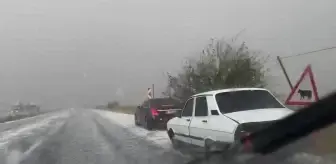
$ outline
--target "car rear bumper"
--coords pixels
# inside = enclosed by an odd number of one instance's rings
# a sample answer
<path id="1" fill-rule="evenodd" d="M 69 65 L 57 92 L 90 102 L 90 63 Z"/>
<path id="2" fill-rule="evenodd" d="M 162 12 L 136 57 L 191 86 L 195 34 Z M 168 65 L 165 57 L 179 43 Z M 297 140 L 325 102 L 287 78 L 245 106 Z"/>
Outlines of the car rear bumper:
<path id="1" fill-rule="evenodd" d="M 154 117 L 152 120 L 153 125 L 158 128 L 166 128 L 167 122 L 175 116 L 163 116 L 161 117 L 157 116 L 159 117 Z"/>

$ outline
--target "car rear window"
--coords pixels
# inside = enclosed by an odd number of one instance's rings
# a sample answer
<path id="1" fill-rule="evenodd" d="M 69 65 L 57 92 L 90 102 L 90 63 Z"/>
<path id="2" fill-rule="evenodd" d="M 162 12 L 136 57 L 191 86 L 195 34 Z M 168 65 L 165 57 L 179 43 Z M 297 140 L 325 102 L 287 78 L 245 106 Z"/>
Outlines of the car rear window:
<path id="1" fill-rule="evenodd" d="M 180 109 L 181 107 L 181 103 L 179 101 L 172 99 L 154 99 L 150 100 L 150 106 L 155 108 L 162 109 Z"/>
<path id="2" fill-rule="evenodd" d="M 225 92 L 217 94 L 215 97 L 216 97 L 216 101 L 221 112 L 224 113 L 229 113 L 243 111 L 256 109 L 275 108 L 284 108 L 284 106 L 278 102 L 274 96 L 267 91 L 263 90 L 245 90 L 243 91 Z"/>

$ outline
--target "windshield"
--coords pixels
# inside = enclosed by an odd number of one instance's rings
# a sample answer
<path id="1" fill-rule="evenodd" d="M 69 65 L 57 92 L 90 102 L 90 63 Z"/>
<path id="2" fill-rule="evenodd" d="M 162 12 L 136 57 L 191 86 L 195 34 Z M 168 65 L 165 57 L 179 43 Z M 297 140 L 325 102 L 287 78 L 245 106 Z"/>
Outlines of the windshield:
<path id="1" fill-rule="evenodd" d="M 245 90 L 243 91 L 225 92 L 217 94 L 215 96 L 217 104 L 219 108 L 222 113 L 228 113 L 237 112 L 256 109 L 280 108 L 284 108 L 284 106 L 280 104 L 274 96 L 267 91 L 261 90 Z"/>
<path id="2" fill-rule="evenodd" d="M 205 158 L 211 151 L 225 151 L 243 136 L 258 130 L 315 102 L 336 89 L 336 0 L 0 0 L 0 164 L 185 164 L 196 159 Z M 336 145 L 335 133 L 328 133 L 330 145 Z M 233 164 L 228 161 L 221 161 L 220 164 Z M 274 164 L 260 161 L 256 164 Z M 222 93 L 226 89 L 234 92 Z"/>
<path id="3" fill-rule="evenodd" d="M 336 125 L 332 124 L 327 127 L 320 130 L 312 133 L 305 137 L 304 137 L 297 141 L 295 141 L 281 148 L 273 153 L 255 159 L 260 163 L 267 163 L 288 164 L 286 163 L 293 164 L 334 164 L 336 159 L 335 152 L 336 154 L 336 146 L 332 137 L 336 136 Z M 251 161 L 246 164 L 255 163 Z"/>

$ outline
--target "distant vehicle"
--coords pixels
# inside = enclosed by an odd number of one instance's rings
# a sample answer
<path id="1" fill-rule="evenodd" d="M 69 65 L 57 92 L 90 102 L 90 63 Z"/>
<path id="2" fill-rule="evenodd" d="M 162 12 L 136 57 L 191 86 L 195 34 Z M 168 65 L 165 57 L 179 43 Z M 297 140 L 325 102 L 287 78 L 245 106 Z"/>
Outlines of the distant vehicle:
<path id="1" fill-rule="evenodd" d="M 276 120 L 280 119 L 294 112 L 287 108 L 268 90 L 260 88 L 234 88 L 230 89 L 216 90 L 198 94 L 191 97 L 187 100 L 180 116 L 171 119 L 167 124 L 167 129 L 168 135 L 171 140 L 174 147 L 178 147 L 182 144 L 193 145 L 191 146 L 201 147 L 206 153 L 213 150 L 224 150 L 230 147 L 234 142 L 242 137 L 271 124 Z"/>
<path id="2" fill-rule="evenodd" d="M 32 103 L 24 104 L 20 102 L 18 102 L 18 103 L 12 106 L 11 109 L 10 115 L 13 116 L 27 116 L 36 115 L 40 113 L 40 106 L 37 105 Z"/>
<path id="3" fill-rule="evenodd" d="M 170 98 L 153 98 L 155 99 L 151 99 L 144 101 L 142 105 L 138 106 L 134 115 L 135 124 L 144 126 L 146 129 L 151 130 L 154 128 L 166 127 L 166 123 L 172 118 L 176 116 L 177 113 L 180 113 L 181 109 L 181 103 L 178 101 L 174 99 Z"/>

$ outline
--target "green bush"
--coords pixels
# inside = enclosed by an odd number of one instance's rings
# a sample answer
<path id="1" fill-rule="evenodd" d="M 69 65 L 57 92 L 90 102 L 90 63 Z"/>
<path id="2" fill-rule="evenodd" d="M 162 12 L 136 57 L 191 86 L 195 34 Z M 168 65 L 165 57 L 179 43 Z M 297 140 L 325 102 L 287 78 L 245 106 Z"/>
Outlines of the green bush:
<path id="1" fill-rule="evenodd" d="M 194 58 L 187 61 L 183 67 L 181 72 L 175 76 L 168 74 L 168 83 L 167 90 L 164 94 L 181 100 L 185 100 L 192 95 L 201 92 L 218 89 L 222 89 L 236 87 L 266 87 L 265 75 L 268 70 L 264 68 L 264 63 L 267 61 L 259 54 L 261 52 L 249 50 L 244 42 L 237 46 L 233 43 L 228 43 L 223 40 L 218 40 L 213 42 L 201 53 L 200 58 Z M 171 96 L 171 89 L 173 93 Z"/>
<path id="2" fill-rule="evenodd" d="M 114 110 L 113 111 L 121 113 L 130 114 L 134 114 L 137 107 L 135 106 L 121 106 L 119 107 Z"/>

